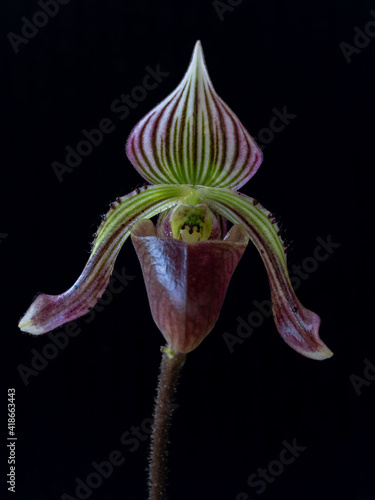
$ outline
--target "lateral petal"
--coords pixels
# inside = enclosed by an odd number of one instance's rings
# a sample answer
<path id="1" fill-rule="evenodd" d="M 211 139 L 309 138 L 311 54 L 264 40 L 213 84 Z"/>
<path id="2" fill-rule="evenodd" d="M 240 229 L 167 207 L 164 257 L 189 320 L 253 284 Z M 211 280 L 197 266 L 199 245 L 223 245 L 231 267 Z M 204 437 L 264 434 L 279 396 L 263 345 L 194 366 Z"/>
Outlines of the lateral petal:
<path id="1" fill-rule="evenodd" d="M 202 201 L 208 204 L 210 208 L 236 224 L 241 224 L 245 227 L 262 258 L 267 270 L 271 291 L 274 319 L 278 330 L 283 339 L 294 349 L 301 354 L 310 358 L 320 360 L 330 358 L 333 354 L 321 340 L 319 336 L 320 319 L 318 315 L 302 306 L 293 290 L 288 273 L 285 250 L 279 232 L 277 225 L 271 213 L 265 209 L 254 199 L 234 191 L 223 189 L 203 188 L 199 190 Z"/>
<path id="2" fill-rule="evenodd" d="M 184 186 L 160 185 L 158 186 L 145 186 L 115 201 L 100 226 L 88 261 L 75 284 L 65 292 L 60 295 L 50 295 L 42 294 L 38 295 L 20 321 L 18 326 L 23 331 L 36 335 L 45 333 L 63 324 L 86 314 L 98 302 L 108 285 L 117 256 L 123 244 L 129 235 L 133 224 L 143 218 L 149 218 L 175 205 L 184 194 L 191 189 Z"/>

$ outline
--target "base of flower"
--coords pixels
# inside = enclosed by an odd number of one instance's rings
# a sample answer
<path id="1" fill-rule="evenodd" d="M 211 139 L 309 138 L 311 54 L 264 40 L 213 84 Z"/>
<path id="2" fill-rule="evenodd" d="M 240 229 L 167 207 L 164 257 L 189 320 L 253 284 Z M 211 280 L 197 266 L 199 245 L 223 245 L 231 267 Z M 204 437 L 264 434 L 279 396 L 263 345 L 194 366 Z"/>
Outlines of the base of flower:
<path id="1" fill-rule="evenodd" d="M 167 449 L 169 429 L 173 410 L 173 400 L 177 385 L 180 370 L 185 362 L 186 355 L 175 351 L 168 345 L 161 348 L 162 353 L 162 358 L 154 412 L 154 420 L 151 438 L 151 443 L 149 465 L 149 500 L 165 500 L 166 496 Z"/>

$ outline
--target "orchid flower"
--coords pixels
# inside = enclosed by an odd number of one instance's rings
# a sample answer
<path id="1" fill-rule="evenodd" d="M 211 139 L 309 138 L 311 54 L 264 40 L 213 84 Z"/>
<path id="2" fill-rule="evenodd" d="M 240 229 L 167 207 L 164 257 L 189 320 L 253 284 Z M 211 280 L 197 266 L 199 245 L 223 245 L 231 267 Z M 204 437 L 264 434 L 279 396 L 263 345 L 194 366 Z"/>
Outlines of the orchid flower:
<path id="1" fill-rule="evenodd" d="M 39 294 L 20 321 L 20 329 L 37 336 L 88 313 L 101 297 L 109 282 L 117 256 L 126 239 L 131 236 L 141 264 L 153 317 L 171 349 L 178 353 L 186 353 L 196 348 L 215 325 L 232 275 L 250 239 L 258 250 L 267 270 L 271 291 L 274 321 L 281 336 L 296 351 L 310 358 L 321 360 L 330 357 L 332 353 L 319 338 L 320 317 L 301 305 L 294 292 L 288 273 L 285 249 L 275 217 L 256 200 L 237 191 L 256 173 L 262 161 L 262 152 L 237 117 L 215 92 L 206 68 L 200 41 L 195 46 L 188 70 L 178 87 L 139 122 L 132 131 L 126 145 L 127 156 L 142 177 L 150 183 L 115 201 L 98 229 L 89 260 L 75 284 L 61 295 Z M 156 227 L 149 219 L 160 214 Z M 234 225 L 227 233 L 227 221 Z"/>

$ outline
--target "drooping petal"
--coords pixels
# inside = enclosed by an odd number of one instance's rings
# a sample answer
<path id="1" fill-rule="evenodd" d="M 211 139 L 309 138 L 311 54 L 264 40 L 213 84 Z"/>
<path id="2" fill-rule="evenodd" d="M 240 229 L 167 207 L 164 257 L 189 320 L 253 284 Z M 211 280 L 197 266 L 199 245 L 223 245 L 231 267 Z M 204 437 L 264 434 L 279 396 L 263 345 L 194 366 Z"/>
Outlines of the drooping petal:
<path id="1" fill-rule="evenodd" d="M 82 273 L 74 285 L 64 293 L 60 295 L 50 295 L 42 294 L 37 296 L 19 323 L 19 328 L 24 331 L 36 335 L 45 333 L 63 324 L 86 314 L 97 302 L 101 297 L 110 280 L 116 258 L 134 223 L 143 218 L 149 218 L 172 206 L 178 202 L 180 197 L 189 192 L 189 188 L 185 186 L 159 185 L 161 186 L 145 186 L 115 201 L 99 228 L 90 257 Z"/>
<path id="2" fill-rule="evenodd" d="M 159 237 L 151 221 L 144 220 L 135 225 L 132 231 L 132 241 L 141 264 L 153 318 L 158 327 L 170 345 L 178 352 L 187 353 L 196 348 L 213 328 L 219 315 L 230 279 L 248 243 L 248 234 L 241 225 L 234 226 L 224 240 L 209 240 L 194 242 L 188 242 L 168 237 Z"/>
<path id="3" fill-rule="evenodd" d="M 242 224 L 247 230 L 251 239 L 259 251 L 267 270 L 271 289 L 274 319 L 279 332 L 284 340 L 296 351 L 310 358 L 320 360 L 331 357 L 332 353 L 319 337 L 319 332 L 320 319 L 318 315 L 302 306 L 295 294 L 289 278 L 285 253 L 283 243 L 279 235 L 279 231 L 272 214 L 265 209 L 255 200 L 242 194 L 224 189 L 201 188 L 200 192 L 201 198 L 215 211 L 225 216 L 234 223 Z"/>
<path id="4" fill-rule="evenodd" d="M 171 183 L 213 186 L 237 189 L 247 182 L 256 172 L 262 161 L 262 152 L 245 129 L 237 117 L 215 92 L 207 71 L 201 45 L 198 40 L 195 47 L 189 67 L 182 81 L 176 89 L 137 124 L 131 133 L 126 146 L 127 155 L 134 166 L 144 178 L 153 183 Z"/>

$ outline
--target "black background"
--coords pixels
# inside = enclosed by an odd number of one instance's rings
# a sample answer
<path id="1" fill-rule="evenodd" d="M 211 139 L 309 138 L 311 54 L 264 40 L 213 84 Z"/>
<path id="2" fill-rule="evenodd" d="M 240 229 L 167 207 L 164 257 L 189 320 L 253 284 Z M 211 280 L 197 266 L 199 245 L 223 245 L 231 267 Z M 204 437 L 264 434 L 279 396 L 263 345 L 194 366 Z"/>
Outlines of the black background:
<path id="1" fill-rule="evenodd" d="M 133 453 L 120 440 L 121 435 L 151 417 L 162 339 L 150 315 L 140 268 L 130 240 L 125 245 L 115 266 L 135 278 L 89 323 L 78 320 L 81 333 L 24 384 L 18 372 L 20 364 L 30 368 L 34 349 L 41 353 L 51 339 L 21 334 L 16 325 L 37 292 L 62 293 L 76 280 L 88 257 L 89 242 L 110 202 L 144 183 L 124 155 L 125 140 L 137 121 L 176 87 L 185 72 L 196 40 L 201 39 L 208 68 L 216 89 L 254 136 L 270 123 L 274 110 L 286 108 L 297 117 L 264 148 L 264 164 L 242 191 L 258 200 L 281 219 L 290 245 L 288 266 L 299 265 L 315 251 L 318 237 L 342 244 L 302 282 L 297 293 L 303 304 L 322 316 L 321 337 L 336 355 L 322 363 L 302 357 L 283 342 L 270 318 L 231 353 L 223 340 L 224 332 L 236 334 L 238 316 L 246 319 L 254 301 L 270 297 L 266 274 L 256 250 L 250 246 L 235 273 L 217 326 L 197 350 L 188 355 L 179 386 L 171 436 L 169 490 L 171 500 L 216 498 L 226 500 L 253 499 L 373 500 L 375 383 L 368 380 L 357 395 L 349 377 L 354 374 L 363 377 L 365 358 L 375 364 L 375 345 L 372 321 L 373 299 L 373 214 L 371 204 L 373 179 L 375 42 L 373 38 L 347 62 L 339 45 L 343 41 L 352 44 L 356 26 L 363 29 L 372 17 L 373 1 L 318 1 L 313 3 L 245 0 L 219 18 L 212 1 L 158 2 L 109 0 L 105 2 L 71 0 L 15 54 L 6 35 L 11 32 L 21 35 L 23 15 L 30 20 L 40 8 L 34 0 L 2 3 L 2 142 L 0 247 L 2 368 L 2 476 L 8 472 L 6 442 L 7 387 L 16 388 L 16 495 L 9 493 L 3 484 L 1 497 L 38 500 L 58 500 L 66 493 L 76 498 L 76 477 L 84 481 L 94 470 L 91 463 L 105 461 L 113 450 L 120 450 L 126 461 L 90 495 L 90 499 L 146 499 L 147 439 Z M 116 129 L 60 183 L 51 166 L 52 161 L 64 162 L 66 145 L 74 147 L 83 138 L 81 130 L 96 128 L 102 118 L 111 118 Z M 110 109 L 113 101 L 142 83 L 146 66 L 157 66 L 169 74 L 123 121 Z M 246 483 L 249 476 L 279 457 L 284 441 L 294 441 L 307 448 L 260 494 Z"/>

